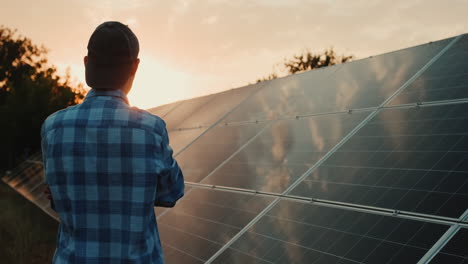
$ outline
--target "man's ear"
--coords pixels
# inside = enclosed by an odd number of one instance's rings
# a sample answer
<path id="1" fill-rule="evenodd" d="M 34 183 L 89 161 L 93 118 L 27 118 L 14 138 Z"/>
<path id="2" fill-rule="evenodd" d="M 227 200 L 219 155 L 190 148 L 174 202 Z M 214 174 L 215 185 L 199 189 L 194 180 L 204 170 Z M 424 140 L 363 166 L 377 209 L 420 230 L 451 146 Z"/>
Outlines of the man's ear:
<path id="1" fill-rule="evenodd" d="M 133 76 L 136 72 L 138 68 L 140 61 L 140 59 L 138 58 L 134 61 L 132 69 L 132 74 Z"/>
<path id="2" fill-rule="evenodd" d="M 84 63 L 84 66 L 86 66 L 88 62 L 88 56 L 84 56 L 84 61 L 83 59 Z"/>

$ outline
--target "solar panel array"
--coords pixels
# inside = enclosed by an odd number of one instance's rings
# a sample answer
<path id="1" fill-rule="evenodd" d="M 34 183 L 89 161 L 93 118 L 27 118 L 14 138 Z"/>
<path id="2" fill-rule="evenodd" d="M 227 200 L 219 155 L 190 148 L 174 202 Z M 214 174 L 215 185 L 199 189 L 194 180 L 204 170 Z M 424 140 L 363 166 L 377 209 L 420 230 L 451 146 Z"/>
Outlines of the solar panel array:
<path id="1" fill-rule="evenodd" d="M 165 105 L 149 110 L 165 119 L 174 153 L 186 176 L 186 194 L 173 209 L 156 209 L 159 229 L 167 263 L 453 263 L 468 263 L 468 35 L 455 37 L 356 61 L 315 70 L 220 93 Z M 54 216 L 41 192 L 41 164 L 35 160 L 2 179 Z"/>

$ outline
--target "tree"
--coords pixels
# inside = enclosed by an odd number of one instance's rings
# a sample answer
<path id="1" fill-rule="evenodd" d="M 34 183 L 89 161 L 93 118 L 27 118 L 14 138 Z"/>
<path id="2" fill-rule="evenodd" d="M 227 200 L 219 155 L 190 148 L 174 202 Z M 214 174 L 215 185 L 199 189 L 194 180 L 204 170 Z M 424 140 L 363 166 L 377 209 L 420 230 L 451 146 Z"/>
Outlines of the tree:
<path id="1" fill-rule="evenodd" d="M 289 74 L 293 74 L 304 71 L 316 69 L 346 62 L 354 58 L 352 55 L 348 56 L 343 55 L 337 56 L 336 52 L 331 48 L 324 50 L 323 54 L 317 53 L 313 53 L 309 50 L 307 50 L 303 53 L 298 55 L 294 55 L 292 59 L 285 61 L 284 65 L 288 71 Z"/>
<path id="2" fill-rule="evenodd" d="M 267 76 L 260 79 L 257 79 L 257 83 L 265 81 L 274 79 L 278 78 L 278 74 L 274 72 L 273 73 Z"/>
<path id="3" fill-rule="evenodd" d="M 307 49 L 303 53 L 295 55 L 290 59 L 285 59 L 283 65 L 288 74 L 294 74 L 305 71 L 316 69 L 346 62 L 350 61 L 355 57 L 352 55 L 344 55 L 338 56 L 333 48 L 329 48 L 322 53 L 313 53 Z M 260 82 L 277 78 L 279 74 L 273 73 L 268 76 L 257 80 L 257 83 Z"/>
<path id="4" fill-rule="evenodd" d="M 49 114 L 77 103 L 84 98 L 84 89 L 82 83 L 72 87 L 69 73 L 64 77 L 58 76 L 56 67 L 48 65 L 48 61 L 46 57 L 47 51 L 44 47 L 35 46 L 30 39 L 20 36 L 16 36 L 16 31 L 0 25 L 0 122 L 2 126 L 0 133 L 1 146 L 0 151 L 0 169 L 6 169 L 11 168 L 18 164 L 23 158 L 32 153 L 40 150 L 40 130 L 42 123 Z"/>

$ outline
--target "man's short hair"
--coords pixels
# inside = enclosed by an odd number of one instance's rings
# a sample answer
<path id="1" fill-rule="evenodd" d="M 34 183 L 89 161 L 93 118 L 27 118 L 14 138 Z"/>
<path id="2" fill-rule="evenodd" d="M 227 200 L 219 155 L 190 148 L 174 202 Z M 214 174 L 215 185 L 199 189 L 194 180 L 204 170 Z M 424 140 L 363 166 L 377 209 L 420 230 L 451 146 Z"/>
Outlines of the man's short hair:
<path id="1" fill-rule="evenodd" d="M 139 48 L 139 43 L 137 37 L 128 26 L 116 21 L 109 21 L 103 23 L 97 27 L 91 36 L 88 43 L 88 62 L 85 68 L 86 82 L 92 89 L 107 90 L 113 90 L 121 88 L 129 78 L 131 74 L 132 63 L 138 58 Z"/>

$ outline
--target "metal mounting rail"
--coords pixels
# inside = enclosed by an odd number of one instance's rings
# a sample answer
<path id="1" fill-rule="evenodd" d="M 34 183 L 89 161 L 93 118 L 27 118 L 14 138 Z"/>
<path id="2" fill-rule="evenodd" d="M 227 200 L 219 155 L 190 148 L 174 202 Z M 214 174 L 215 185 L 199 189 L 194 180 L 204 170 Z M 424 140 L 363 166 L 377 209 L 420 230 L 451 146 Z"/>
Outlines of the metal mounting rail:
<path id="1" fill-rule="evenodd" d="M 446 225 L 452 225 L 456 224 L 468 228 L 468 222 L 466 222 L 462 219 L 419 213 L 388 208 L 369 206 L 323 199 L 285 194 L 248 189 L 231 187 L 190 182 L 186 181 L 185 184 L 190 187 L 215 190 L 220 191 L 224 191 L 249 195 L 254 195 L 266 197 L 280 198 L 281 199 L 304 203 L 312 204 L 320 206 L 331 207 L 381 215 L 390 216 L 427 222 Z"/>
<path id="2" fill-rule="evenodd" d="M 430 263 L 430 262 L 440 251 L 456 234 L 462 227 L 467 227 L 459 224 L 455 224 L 450 227 L 439 239 L 426 253 L 418 262 L 418 264 L 425 264 Z M 464 213 L 459 219 L 460 221 L 467 220 L 468 220 L 468 208 Z"/>
<path id="3" fill-rule="evenodd" d="M 264 123 L 269 122 L 273 122 L 283 120 L 288 120 L 310 118 L 314 117 L 334 115 L 343 114 L 349 114 L 361 112 L 372 112 L 377 110 L 392 109 L 403 109 L 420 108 L 436 106 L 452 105 L 459 104 L 468 103 L 468 98 L 463 98 L 461 99 L 456 99 L 433 101 L 428 101 L 411 103 L 396 105 L 389 105 L 372 107 L 362 108 L 355 108 L 351 109 L 332 112 L 325 112 L 305 114 L 289 116 L 281 116 L 274 119 L 268 119 L 248 120 L 244 121 L 222 122 L 219 123 L 215 126 L 241 126 Z M 174 129 L 169 130 L 169 132 L 174 132 L 192 130 L 209 128 L 212 125 L 198 125 L 200 126 L 186 127 L 182 127 Z"/>

